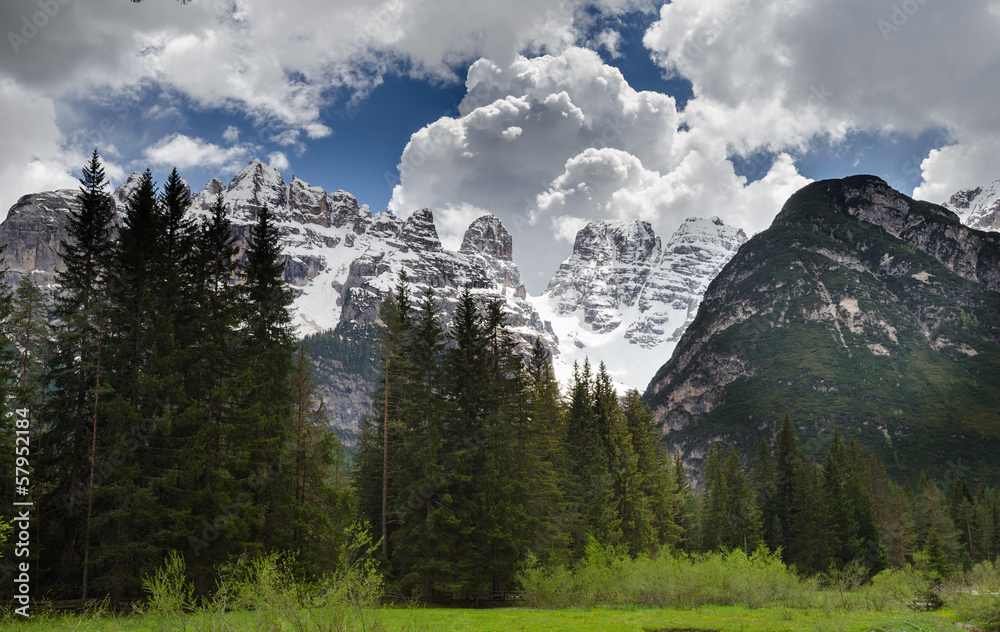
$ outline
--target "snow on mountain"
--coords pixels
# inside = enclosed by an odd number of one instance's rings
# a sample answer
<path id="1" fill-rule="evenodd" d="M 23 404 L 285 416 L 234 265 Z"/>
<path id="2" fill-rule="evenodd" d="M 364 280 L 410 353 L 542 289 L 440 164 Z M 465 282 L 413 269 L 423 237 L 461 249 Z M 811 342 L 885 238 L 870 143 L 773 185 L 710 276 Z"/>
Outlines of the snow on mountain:
<path id="1" fill-rule="evenodd" d="M 957 214 L 962 222 L 972 228 L 989 231 L 1000 231 L 1000 179 L 987 186 L 958 192 L 944 206 Z"/>
<path id="2" fill-rule="evenodd" d="M 273 213 L 286 257 L 286 276 L 296 293 L 294 305 L 295 323 L 302 334 L 332 329 L 341 321 L 368 323 L 375 321 L 379 302 L 395 286 L 402 271 L 407 274 L 415 303 L 426 287 L 434 288 L 445 315 L 452 313 L 460 290 L 468 284 L 482 303 L 494 297 L 504 299 L 511 323 L 526 345 L 541 335 L 551 347 L 555 345 L 555 338 L 527 300 L 519 273 L 512 259 L 512 238 L 498 218 L 488 214 L 472 222 L 458 253 L 442 248 L 430 209 L 418 209 L 404 221 L 387 211 L 373 217 L 369 208 L 344 191 L 329 193 L 319 187 L 314 187 L 295 176 L 287 184 L 278 170 L 255 159 L 226 186 L 214 178 L 192 201 L 194 215 L 206 217 L 220 194 L 241 245 L 245 247 L 252 224 L 265 203 Z"/>
<path id="3" fill-rule="evenodd" d="M 471 223 L 457 252 L 443 249 L 429 208 L 415 211 L 405 221 L 387 211 L 375 215 L 346 191 L 328 192 L 292 176 L 288 183 L 278 170 L 254 158 L 228 185 L 214 178 L 192 197 L 192 215 L 206 220 L 219 195 L 227 209 L 239 245 L 245 249 L 253 225 L 265 204 L 273 213 L 285 255 L 286 278 L 294 291 L 294 321 L 300 335 L 333 329 L 341 322 L 373 323 L 380 300 L 395 286 L 401 272 L 408 276 L 415 304 L 425 288 L 434 288 L 447 323 L 463 287 L 469 286 L 481 304 L 500 297 L 523 347 L 541 337 L 552 351 L 557 376 L 564 385 L 570 382 L 573 361 L 605 362 L 620 387 L 642 388 L 668 357 L 684 328 L 691 321 L 708 283 L 747 238 L 742 232 L 717 220 L 687 219 L 664 245 L 647 222 L 592 222 L 578 233 L 572 255 L 562 264 L 543 296 L 528 296 L 513 258 L 513 238 L 498 218 L 486 214 Z M 12 272 L 33 269 L 40 280 L 48 282 L 59 263 L 57 245 L 65 236 L 68 211 L 76 206 L 75 190 L 29 195 L 20 200 L 0 229 L 0 241 L 7 243 Z M 140 174 L 134 174 L 112 193 L 118 215 L 138 184 Z"/>
<path id="4" fill-rule="evenodd" d="M 691 218 L 684 221 L 664 246 L 646 221 L 591 221 L 577 234 L 572 255 L 563 262 L 543 294 L 531 300 L 538 312 L 551 323 L 559 342 L 555 365 L 557 376 L 564 385 L 571 379 L 573 363 L 589 358 L 594 366 L 603 361 L 613 379 L 621 386 L 643 389 L 657 370 L 670 356 L 683 331 L 693 319 L 707 286 L 747 239 L 744 231 L 725 225 L 719 218 L 705 219 Z"/>

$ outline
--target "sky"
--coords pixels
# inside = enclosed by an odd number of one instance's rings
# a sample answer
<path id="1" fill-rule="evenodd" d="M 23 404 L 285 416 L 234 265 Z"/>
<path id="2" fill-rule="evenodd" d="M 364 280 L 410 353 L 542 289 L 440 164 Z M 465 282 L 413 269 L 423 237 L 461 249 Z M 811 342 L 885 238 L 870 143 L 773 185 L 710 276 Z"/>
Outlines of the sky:
<path id="1" fill-rule="evenodd" d="M 571 248 L 576 231 L 592 219 L 648 220 L 664 241 L 687 216 L 717 217 L 752 234 L 766 228 L 789 195 L 812 180 L 871 172 L 908 195 L 941 203 L 957 192 L 1000 179 L 1000 0 L 674 0 L 507 0 L 501 3 L 460 0 L 188 0 L 5 0 L 0 6 L 0 218 L 22 194 L 76 186 L 83 162 L 96 147 L 114 185 L 147 166 L 160 183 L 174 166 L 196 191 L 214 176 L 227 182 L 255 156 L 328 192 L 344 188 L 377 213 L 387 209 L 404 217 L 421 207 L 432 208 L 443 244 L 456 249 L 469 222 L 488 211 L 498 216 L 514 236 L 514 256 L 530 293 L 539 293 Z"/>

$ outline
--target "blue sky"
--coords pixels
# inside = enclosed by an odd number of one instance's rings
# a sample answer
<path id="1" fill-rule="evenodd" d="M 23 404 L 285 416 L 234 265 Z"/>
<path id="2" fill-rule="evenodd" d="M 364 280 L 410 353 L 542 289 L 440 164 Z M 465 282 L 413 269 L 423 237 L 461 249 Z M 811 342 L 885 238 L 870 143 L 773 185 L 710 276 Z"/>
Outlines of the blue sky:
<path id="1" fill-rule="evenodd" d="M 958 5 L 910 0 L 905 5 L 857 0 L 736 0 L 659 2 L 651 0 L 511 0 L 506 3 L 472 4 L 454 0 L 320 1 L 207 0 L 184 5 L 166 2 L 68 3 L 33 33 L 20 27 L 38 10 L 35 2 L 14 0 L 0 8 L 8 45 L 0 48 L 0 131 L 12 149 L 0 157 L 0 206 L 7 208 L 23 193 L 72 185 L 86 154 L 96 145 L 116 183 L 149 165 L 160 183 L 174 164 L 196 190 L 213 176 L 227 181 L 254 156 L 319 187 L 349 190 L 376 212 L 388 208 L 404 216 L 423 205 L 433 209 L 443 241 L 454 245 L 469 221 L 488 211 L 498 215 L 515 234 L 515 258 L 536 287 L 569 252 L 575 230 L 591 219 L 644 219 L 664 238 L 688 215 L 717 216 L 752 233 L 765 228 L 789 194 L 810 180 L 872 172 L 907 194 L 941 202 L 962 188 L 985 184 L 999 177 L 1000 123 L 995 82 L 988 81 L 1000 66 L 1000 1 L 976 0 Z"/>

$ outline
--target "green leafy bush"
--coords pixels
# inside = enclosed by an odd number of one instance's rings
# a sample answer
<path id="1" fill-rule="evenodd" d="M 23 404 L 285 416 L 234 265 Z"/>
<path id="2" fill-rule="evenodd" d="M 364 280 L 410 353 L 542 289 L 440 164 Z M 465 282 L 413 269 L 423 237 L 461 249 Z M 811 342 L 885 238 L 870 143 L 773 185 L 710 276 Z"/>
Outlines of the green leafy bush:
<path id="1" fill-rule="evenodd" d="M 654 557 L 641 556 L 633 559 L 612 547 L 604 547 L 591 540 L 582 561 L 573 571 L 558 567 L 551 569 L 531 568 L 522 575 L 528 603 L 535 607 L 604 606 L 696 607 L 702 605 L 737 605 L 755 608 L 771 605 L 804 606 L 811 592 L 816 589 L 816 581 L 800 579 L 784 565 L 779 555 L 762 548 L 749 555 L 740 550 L 694 556 L 683 556 L 664 550 Z"/>

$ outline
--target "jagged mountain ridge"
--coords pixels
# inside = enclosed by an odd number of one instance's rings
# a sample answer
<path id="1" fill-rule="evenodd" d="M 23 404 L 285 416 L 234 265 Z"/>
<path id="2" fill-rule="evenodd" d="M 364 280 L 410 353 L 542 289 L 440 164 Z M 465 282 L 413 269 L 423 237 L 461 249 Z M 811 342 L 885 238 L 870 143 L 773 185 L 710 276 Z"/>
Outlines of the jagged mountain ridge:
<path id="1" fill-rule="evenodd" d="M 791 197 L 768 229 L 749 240 L 710 285 L 697 317 L 683 335 L 672 358 L 658 372 L 646 392 L 670 447 L 682 450 L 695 467 L 711 442 L 723 440 L 752 455 L 761 437 L 773 440 L 785 411 L 791 413 L 814 456 L 821 454 L 835 423 L 883 457 L 892 472 L 913 479 L 924 469 L 934 472 L 958 458 L 977 467 L 993 460 L 1000 446 L 1000 237 L 962 225 L 956 215 L 943 207 L 907 198 L 871 175 L 810 184 Z"/>
<path id="2" fill-rule="evenodd" d="M 707 219 L 688 218 L 663 245 L 648 222 L 635 220 L 590 222 L 577 234 L 572 255 L 562 263 L 543 294 L 532 303 L 551 322 L 560 344 L 560 356 L 555 369 L 564 383 L 570 379 L 573 361 L 605 361 L 610 373 L 619 383 L 639 388 L 647 384 L 658 366 L 670 355 L 680 336 L 693 319 L 708 284 L 747 239 L 742 229 L 727 226 L 718 218 Z"/>
<path id="3" fill-rule="evenodd" d="M 215 178 L 192 197 L 191 214 L 196 218 L 207 219 L 218 195 L 222 196 L 240 246 L 245 247 L 258 213 L 265 204 L 272 210 L 285 254 L 285 276 L 296 293 L 293 311 L 300 334 L 337 329 L 343 336 L 359 336 L 375 319 L 378 303 L 395 284 L 401 271 L 408 275 L 415 299 L 426 286 L 435 288 L 447 322 L 459 290 L 468 284 L 483 303 L 493 297 L 503 297 L 511 324 L 525 346 L 539 336 L 552 351 L 558 377 L 567 385 L 574 361 L 589 357 L 594 365 L 604 360 L 620 387 L 643 387 L 669 353 L 693 316 L 707 284 L 746 238 L 742 231 L 723 225 L 720 220 L 687 219 L 664 245 L 647 222 L 593 221 L 579 233 L 573 254 L 563 263 L 543 296 L 528 296 L 513 258 L 513 238 L 498 218 L 486 214 L 471 223 L 457 252 L 443 249 L 429 209 L 419 209 L 404 220 L 387 211 L 375 215 L 346 191 L 328 192 L 293 176 L 287 184 L 279 171 L 255 158 L 227 184 Z M 70 190 L 22 196 L 0 228 L 0 243 L 7 243 L 12 282 L 19 271 L 30 270 L 41 285 L 51 284 L 58 259 L 58 243 L 66 237 L 66 219 L 78 192 Z M 367 407 L 358 392 L 370 388 L 363 374 L 350 372 L 335 358 L 315 358 L 314 366 L 324 383 L 328 407 L 344 430 L 354 429 Z M 137 172 L 111 193 L 116 210 L 124 207 L 142 175 Z"/>

